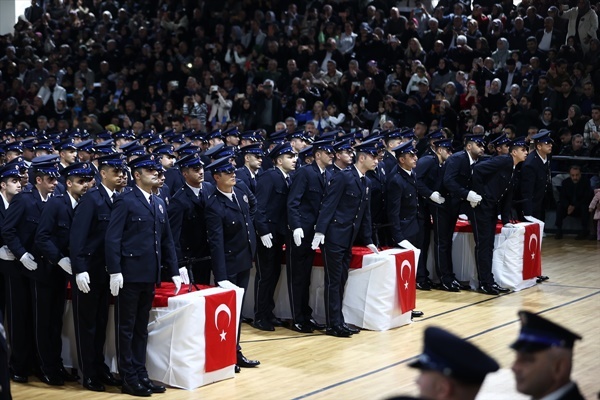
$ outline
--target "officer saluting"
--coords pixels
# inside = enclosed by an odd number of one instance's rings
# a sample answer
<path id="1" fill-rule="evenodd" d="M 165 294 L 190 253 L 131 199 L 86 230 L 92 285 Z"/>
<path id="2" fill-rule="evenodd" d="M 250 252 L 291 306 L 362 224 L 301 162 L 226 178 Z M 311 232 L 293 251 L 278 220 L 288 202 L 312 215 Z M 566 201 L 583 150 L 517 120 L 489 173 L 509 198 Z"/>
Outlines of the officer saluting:
<path id="1" fill-rule="evenodd" d="M 367 141 L 353 148 L 357 153 L 356 162 L 352 167 L 338 172 L 333 175 L 328 185 L 317 220 L 312 246 L 315 250 L 322 244 L 325 266 L 325 302 L 327 321 L 327 327 L 326 334 L 338 337 L 349 337 L 354 333 L 358 333 L 357 329 L 351 328 L 345 324 L 342 311 L 342 307 L 344 288 L 348 275 L 349 264 L 351 256 L 352 245 L 359 234 L 361 239 L 373 252 L 378 253 L 377 248 L 371 242 L 370 190 L 366 172 L 375 168 L 378 162 L 378 149 L 375 141 Z"/>
<path id="2" fill-rule="evenodd" d="M 177 293 L 181 287 L 182 277 L 187 281 L 187 271 L 183 268 L 179 270 L 165 204 L 160 198 L 152 193 L 152 188 L 157 185 L 158 170 L 161 166 L 153 153 L 135 159 L 129 164 L 135 183 L 132 189 L 117 197 L 112 210 L 105 241 L 105 247 L 107 270 L 110 275 L 110 285 L 111 293 L 116 296 L 115 317 L 117 343 L 117 354 L 120 374 L 123 379 L 122 392 L 137 396 L 147 396 L 153 393 L 160 393 L 166 390 L 164 386 L 154 384 L 148 377 L 146 366 L 147 326 L 154 296 L 154 285 L 160 281 L 160 272 L 161 266 L 167 269 L 175 284 Z"/>
<path id="3" fill-rule="evenodd" d="M 86 389 L 94 391 L 105 391 L 104 385 L 117 386 L 123 382 L 114 378 L 104 360 L 104 348 L 109 309 L 109 276 L 106 271 L 105 252 L 105 238 L 112 207 L 123 178 L 125 165 L 122 153 L 113 153 L 97 158 L 100 179 L 97 183 L 97 188 L 90 189 L 80 200 L 74 212 L 69 238 L 70 254 L 73 276 L 71 283 L 72 291 L 74 324 L 79 366 L 83 376 L 83 385 Z"/>
<path id="4" fill-rule="evenodd" d="M 211 255 L 212 267 L 215 281 L 221 288 L 230 289 L 238 287 L 243 288 L 245 297 L 252 266 L 252 262 L 256 249 L 256 236 L 251 216 L 248 198 L 245 192 L 236 187 L 235 168 L 229 161 L 228 156 L 209 164 L 207 168 L 213 176 L 216 186 L 214 194 L 208 198 L 205 210 L 206 223 Z M 259 361 L 247 359 L 242 353 L 239 345 L 240 327 L 238 327 L 237 365 L 236 370 L 237 373 L 240 367 L 254 367 L 260 365 Z"/>

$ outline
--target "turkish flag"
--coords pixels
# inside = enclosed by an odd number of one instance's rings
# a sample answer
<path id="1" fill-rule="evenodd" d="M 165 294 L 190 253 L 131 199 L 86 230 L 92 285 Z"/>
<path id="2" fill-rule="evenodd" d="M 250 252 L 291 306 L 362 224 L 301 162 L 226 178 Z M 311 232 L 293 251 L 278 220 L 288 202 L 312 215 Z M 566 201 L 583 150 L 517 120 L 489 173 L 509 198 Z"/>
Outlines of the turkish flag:
<path id="1" fill-rule="evenodd" d="M 416 307 L 416 265 L 414 252 L 411 250 L 395 254 L 396 262 L 396 272 L 399 302 L 402 313 L 405 313 L 412 310 Z"/>
<path id="2" fill-rule="evenodd" d="M 237 360 L 237 343 L 236 336 L 238 328 L 236 314 L 236 293 L 233 289 L 224 292 L 205 297 L 206 301 L 205 306 L 205 312 L 206 318 L 205 327 L 206 355 L 205 372 L 212 372 L 236 364 Z"/>
<path id="3" fill-rule="evenodd" d="M 523 270 L 522 272 L 523 280 L 531 279 L 541 275 L 541 254 L 540 231 L 540 225 L 536 223 L 532 223 L 525 226 L 524 240 L 523 245 Z"/>

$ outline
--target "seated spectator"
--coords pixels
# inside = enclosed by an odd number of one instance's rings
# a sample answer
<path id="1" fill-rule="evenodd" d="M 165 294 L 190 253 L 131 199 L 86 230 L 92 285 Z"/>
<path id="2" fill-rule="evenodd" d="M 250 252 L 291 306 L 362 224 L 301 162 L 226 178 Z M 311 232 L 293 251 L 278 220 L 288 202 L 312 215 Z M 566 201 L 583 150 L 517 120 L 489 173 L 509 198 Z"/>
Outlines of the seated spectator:
<path id="1" fill-rule="evenodd" d="M 589 235 L 589 207 L 592 197 L 592 193 L 589 182 L 582 174 L 580 166 L 574 165 L 569 169 L 569 177 L 563 181 L 559 191 L 560 193 L 559 201 L 557 205 L 556 223 L 557 231 L 555 238 L 562 239 L 563 235 L 562 226 L 563 228 L 563 222 L 566 217 L 574 217 L 578 219 L 580 224 L 580 231 L 576 237 L 577 240 L 586 239 Z"/>

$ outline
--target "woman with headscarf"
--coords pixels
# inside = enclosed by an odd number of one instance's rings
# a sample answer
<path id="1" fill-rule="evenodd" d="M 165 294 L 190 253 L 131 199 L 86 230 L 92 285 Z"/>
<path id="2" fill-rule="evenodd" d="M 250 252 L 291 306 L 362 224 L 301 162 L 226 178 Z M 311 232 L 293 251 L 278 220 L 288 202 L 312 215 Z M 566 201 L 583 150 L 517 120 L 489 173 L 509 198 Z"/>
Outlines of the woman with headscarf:
<path id="1" fill-rule="evenodd" d="M 454 76 L 453 72 L 450 68 L 451 64 L 446 58 L 441 58 L 438 63 L 438 67 L 432 76 L 431 89 L 434 90 L 441 89 L 447 82 L 451 81 Z"/>
<path id="2" fill-rule="evenodd" d="M 558 128 L 567 127 L 574 133 L 582 133 L 584 130 L 585 124 L 589 118 L 586 118 L 582 116 L 581 108 L 577 105 L 573 103 L 568 110 L 567 117 L 558 123 Z"/>
<path id="3" fill-rule="evenodd" d="M 567 37 L 574 36 L 578 39 L 584 53 L 588 52 L 591 39 L 597 38 L 598 21 L 598 17 L 595 11 L 591 9 L 590 2 L 589 0 L 579 0 L 577 6 L 560 13 L 561 18 L 568 20 Z"/>
<path id="4" fill-rule="evenodd" d="M 505 96 L 501 91 L 502 83 L 499 78 L 496 78 L 491 81 L 489 87 L 487 84 L 485 87 L 485 92 L 481 102 L 486 112 L 490 113 L 501 110 L 505 106 L 506 100 Z"/>
<path id="5" fill-rule="evenodd" d="M 506 65 L 506 60 L 510 57 L 509 46 L 509 41 L 505 38 L 499 38 L 497 42 L 497 49 L 493 52 L 491 57 L 494 61 L 494 69 L 504 68 Z"/>

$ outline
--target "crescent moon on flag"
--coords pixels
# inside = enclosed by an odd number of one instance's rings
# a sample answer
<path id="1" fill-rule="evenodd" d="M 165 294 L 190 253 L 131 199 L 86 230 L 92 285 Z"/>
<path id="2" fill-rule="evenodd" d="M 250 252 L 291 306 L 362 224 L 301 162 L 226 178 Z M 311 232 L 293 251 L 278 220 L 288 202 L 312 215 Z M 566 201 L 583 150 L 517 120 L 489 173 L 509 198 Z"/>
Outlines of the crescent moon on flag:
<path id="1" fill-rule="evenodd" d="M 227 327 L 229 327 L 231 320 L 231 312 L 228 306 L 224 304 L 220 304 L 215 311 L 215 325 L 218 331 L 219 328 L 218 323 L 218 317 L 221 312 L 225 312 L 227 314 L 228 318 L 228 322 Z"/>
<path id="2" fill-rule="evenodd" d="M 401 276 L 403 279 L 403 271 L 405 266 L 408 266 L 409 270 L 409 278 L 412 271 L 412 267 L 411 263 L 407 260 L 403 260 L 401 264 Z"/>
<path id="3" fill-rule="evenodd" d="M 529 246 L 528 246 L 530 251 L 537 251 L 538 245 L 538 238 L 536 234 L 531 234 L 529 240 Z M 535 241 L 535 246 L 532 250 L 532 248 L 531 244 L 534 239 Z"/>

